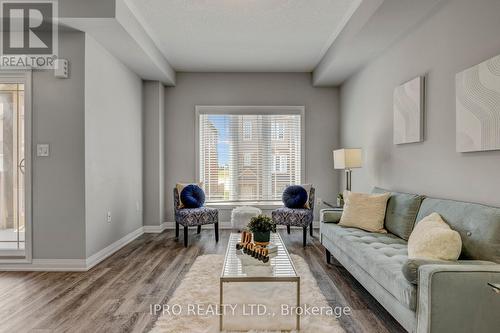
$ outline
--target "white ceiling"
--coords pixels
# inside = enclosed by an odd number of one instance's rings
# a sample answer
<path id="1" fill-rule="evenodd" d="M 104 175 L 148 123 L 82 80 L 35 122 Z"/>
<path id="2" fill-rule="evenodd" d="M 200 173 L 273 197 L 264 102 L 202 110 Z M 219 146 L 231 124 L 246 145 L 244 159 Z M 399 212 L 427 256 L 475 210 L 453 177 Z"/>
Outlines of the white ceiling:
<path id="1" fill-rule="evenodd" d="M 178 71 L 260 71 L 264 72 L 281 71 L 302 72 L 314 69 L 347 22 L 362 0 L 127 0 L 130 7 L 170 64 Z"/>

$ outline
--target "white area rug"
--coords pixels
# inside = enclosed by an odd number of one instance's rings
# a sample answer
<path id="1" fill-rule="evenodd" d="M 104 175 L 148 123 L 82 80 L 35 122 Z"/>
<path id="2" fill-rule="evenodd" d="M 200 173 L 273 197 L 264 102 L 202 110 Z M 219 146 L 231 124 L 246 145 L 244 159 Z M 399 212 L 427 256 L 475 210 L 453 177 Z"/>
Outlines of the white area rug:
<path id="1" fill-rule="evenodd" d="M 223 263 L 223 255 L 204 255 L 198 257 L 178 287 L 167 305 L 161 305 L 163 311 L 151 332 L 156 333 L 180 333 L 184 332 L 197 333 L 210 333 L 219 332 L 219 315 L 213 312 L 219 301 L 219 279 Z M 292 255 L 292 259 L 301 279 L 301 304 L 321 308 L 320 313 L 312 314 L 305 314 L 301 316 L 301 332 L 314 333 L 340 333 L 344 331 L 333 313 L 338 313 L 339 308 L 335 309 L 330 308 L 324 296 L 321 292 L 306 262 L 300 256 Z M 260 303 L 281 308 L 281 303 L 294 304 L 295 298 L 295 288 L 290 285 L 286 286 L 280 283 L 264 284 L 260 283 L 244 286 L 243 283 L 227 283 L 224 288 L 225 303 L 235 302 L 239 305 Z M 272 332 L 272 330 L 260 328 L 259 327 L 273 328 L 277 325 L 288 324 L 290 328 L 294 327 L 295 316 L 283 316 L 281 310 L 277 318 L 273 315 L 257 316 L 252 317 L 233 315 L 229 309 L 225 318 L 225 328 L 230 332 L 240 330 L 254 333 L 261 332 Z M 248 329 L 257 325 L 258 329 Z M 226 286 L 237 289 L 226 289 Z M 193 307 L 197 314 L 193 314 Z"/>

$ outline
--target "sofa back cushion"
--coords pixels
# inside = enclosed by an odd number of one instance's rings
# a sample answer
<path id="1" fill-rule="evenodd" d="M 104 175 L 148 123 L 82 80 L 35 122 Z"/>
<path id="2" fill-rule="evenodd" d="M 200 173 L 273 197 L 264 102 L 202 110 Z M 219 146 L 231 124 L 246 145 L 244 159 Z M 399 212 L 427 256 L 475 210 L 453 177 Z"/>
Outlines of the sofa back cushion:
<path id="1" fill-rule="evenodd" d="M 417 216 L 417 222 L 434 212 L 438 213 L 449 226 L 460 234 L 462 241 L 462 250 L 461 258 L 465 259 L 486 260 L 500 263 L 500 208 L 491 207 L 478 204 L 441 199 L 425 198 L 423 201 Z"/>
<path id="2" fill-rule="evenodd" d="M 385 218 L 385 229 L 389 232 L 405 240 L 408 240 L 415 224 L 418 212 L 424 196 L 390 191 L 375 187 L 372 192 L 375 193 L 385 193 L 390 192 L 391 196 L 388 201 Z"/>

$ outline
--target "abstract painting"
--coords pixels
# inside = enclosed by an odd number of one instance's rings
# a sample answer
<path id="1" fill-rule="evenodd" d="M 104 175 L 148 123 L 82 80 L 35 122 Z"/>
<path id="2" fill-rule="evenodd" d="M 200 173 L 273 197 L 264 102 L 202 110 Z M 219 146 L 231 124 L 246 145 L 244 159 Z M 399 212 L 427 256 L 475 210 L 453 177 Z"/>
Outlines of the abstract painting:
<path id="1" fill-rule="evenodd" d="M 457 152 L 466 152 L 496 150 L 500 150 L 500 56 L 495 57 L 461 72 L 456 75 L 456 146 Z"/>
<path id="2" fill-rule="evenodd" d="M 394 111 L 394 144 L 403 144 L 423 141 L 424 86 L 424 77 L 418 77 L 395 88 L 393 105 Z"/>

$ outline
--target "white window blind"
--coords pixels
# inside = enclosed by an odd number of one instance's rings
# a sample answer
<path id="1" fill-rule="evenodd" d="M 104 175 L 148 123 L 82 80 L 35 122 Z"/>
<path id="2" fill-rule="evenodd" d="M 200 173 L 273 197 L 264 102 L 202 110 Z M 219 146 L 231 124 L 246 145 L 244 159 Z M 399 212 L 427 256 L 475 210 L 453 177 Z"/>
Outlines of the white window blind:
<path id="1" fill-rule="evenodd" d="M 240 201 L 271 201 L 280 200 L 285 187 L 292 184 L 301 184 L 301 114 L 242 114 L 228 112 L 224 113 L 218 112 L 213 114 L 203 113 L 199 115 L 199 171 L 200 179 L 204 184 L 207 202 Z"/>

